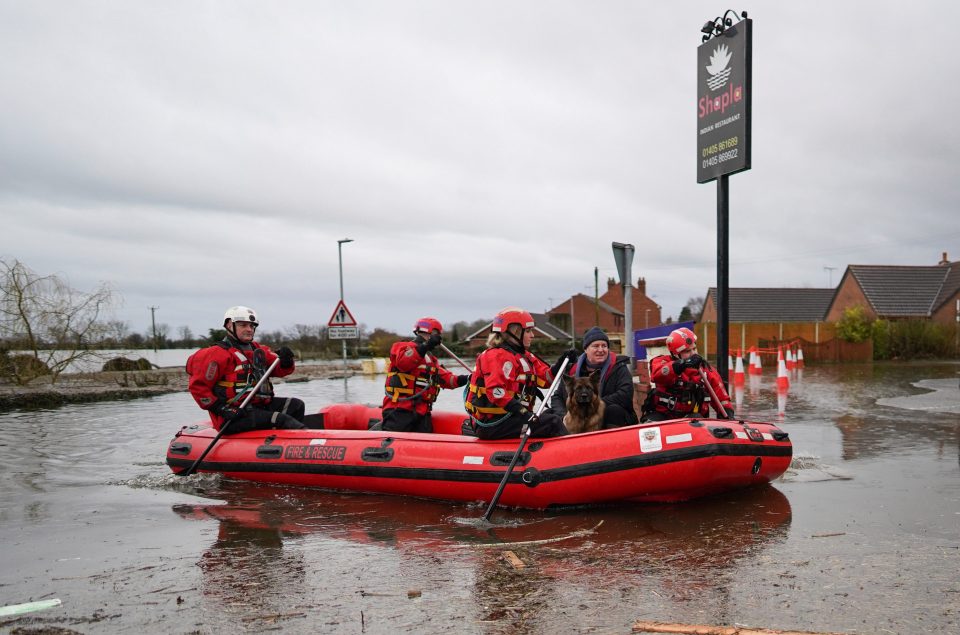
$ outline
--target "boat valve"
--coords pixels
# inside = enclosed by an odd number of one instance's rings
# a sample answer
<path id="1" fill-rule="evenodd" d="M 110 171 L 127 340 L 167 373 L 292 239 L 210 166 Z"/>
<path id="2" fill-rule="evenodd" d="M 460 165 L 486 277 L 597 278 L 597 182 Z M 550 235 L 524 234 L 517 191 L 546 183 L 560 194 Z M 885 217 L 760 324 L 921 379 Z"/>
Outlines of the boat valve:
<path id="1" fill-rule="evenodd" d="M 522 482 L 532 488 L 537 486 L 542 480 L 542 473 L 535 468 L 528 468 L 522 473 L 521 478 Z"/>

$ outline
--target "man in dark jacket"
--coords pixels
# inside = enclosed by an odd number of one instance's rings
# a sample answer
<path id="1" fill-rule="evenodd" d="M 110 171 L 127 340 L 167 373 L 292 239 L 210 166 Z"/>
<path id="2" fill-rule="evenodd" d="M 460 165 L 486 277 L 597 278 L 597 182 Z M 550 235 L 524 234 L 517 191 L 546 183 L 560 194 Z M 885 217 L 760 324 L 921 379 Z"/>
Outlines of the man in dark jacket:
<path id="1" fill-rule="evenodd" d="M 583 341 L 584 353 L 579 356 L 568 372 L 572 377 L 587 376 L 594 372 L 599 372 L 599 394 L 605 405 L 602 428 L 610 428 L 636 424 L 638 420 L 633 405 L 634 387 L 629 357 L 619 356 L 609 350 L 609 339 L 603 330 L 594 326 L 584 334 Z M 564 384 L 560 383 L 551 400 L 550 410 L 562 417 L 566 412 L 567 393 Z"/>

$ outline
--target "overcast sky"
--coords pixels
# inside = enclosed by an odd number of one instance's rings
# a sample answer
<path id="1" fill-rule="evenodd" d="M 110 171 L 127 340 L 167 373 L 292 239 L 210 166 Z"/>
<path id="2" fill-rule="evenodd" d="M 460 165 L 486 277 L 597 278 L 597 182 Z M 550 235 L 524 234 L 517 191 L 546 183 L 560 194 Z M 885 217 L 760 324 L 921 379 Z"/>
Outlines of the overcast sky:
<path id="1" fill-rule="evenodd" d="M 97 2 L 0 0 L 0 256 L 18 259 L 40 274 L 61 274 L 82 291 L 108 280 L 124 300 L 116 315 L 140 333 L 149 328 L 151 305 L 174 336 L 181 325 L 199 334 L 220 324 L 225 307 L 241 303 L 259 310 L 262 330 L 327 322 L 339 298 L 337 239 L 342 239 L 345 302 L 360 323 L 407 333 L 418 316 L 434 315 L 445 323 L 486 318 L 508 304 L 540 312 L 574 293 L 592 294 L 596 266 L 602 294 L 615 270 L 611 241 L 635 244 L 633 270 L 668 317 L 716 283 L 716 184 L 696 184 L 697 51 L 702 24 L 729 9 L 747 10 L 754 21 L 752 170 L 730 177 L 730 286 L 740 287 L 835 287 L 847 264 L 935 265 L 943 251 L 960 260 L 960 63 L 954 45 L 960 2 L 753 2 L 743 7 L 714 2 L 562 1 L 129 1 Z"/>

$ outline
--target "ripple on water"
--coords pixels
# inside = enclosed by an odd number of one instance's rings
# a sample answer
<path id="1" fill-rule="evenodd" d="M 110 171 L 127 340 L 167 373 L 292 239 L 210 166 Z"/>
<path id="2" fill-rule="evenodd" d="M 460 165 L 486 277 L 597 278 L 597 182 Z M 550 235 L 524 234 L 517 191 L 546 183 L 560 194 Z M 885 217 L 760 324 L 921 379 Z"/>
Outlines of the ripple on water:
<path id="1" fill-rule="evenodd" d="M 847 470 L 823 463 L 818 456 L 794 456 L 789 467 L 780 480 L 793 483 L 826 481 L 831 480 L 851 480 L 855 477 Z"/>

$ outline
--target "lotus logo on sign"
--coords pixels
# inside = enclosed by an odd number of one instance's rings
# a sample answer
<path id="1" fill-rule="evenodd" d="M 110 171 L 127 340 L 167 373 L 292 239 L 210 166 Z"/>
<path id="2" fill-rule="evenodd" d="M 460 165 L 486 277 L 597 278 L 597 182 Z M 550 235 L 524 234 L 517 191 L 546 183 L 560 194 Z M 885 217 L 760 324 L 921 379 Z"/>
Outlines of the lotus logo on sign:
<path id="1" fill-rule="evenodd" d="M 750 19 L 744 19 L 724 31 L 721 35 L 702 44 L 698 49 L 697 156 L 697 179 L 699 183 L 707 182 L 720 176 L 750 169 L 750 135 L 751 105 L 750 100 L 752 37 L 752 24 Z"/>
<path id="2" fill-rule="evenodd" d="M 709 75 L 707 83 L 712 92 L 717 90 L 725 85 L 730 75 L 731 70 L 728 65 L 731 57 L 731 53 L 726 45 L 720 44 L 714 51 L 710 58 L 710 63 L 706 68 Z"/>

